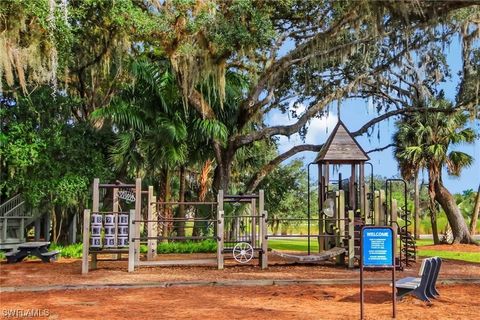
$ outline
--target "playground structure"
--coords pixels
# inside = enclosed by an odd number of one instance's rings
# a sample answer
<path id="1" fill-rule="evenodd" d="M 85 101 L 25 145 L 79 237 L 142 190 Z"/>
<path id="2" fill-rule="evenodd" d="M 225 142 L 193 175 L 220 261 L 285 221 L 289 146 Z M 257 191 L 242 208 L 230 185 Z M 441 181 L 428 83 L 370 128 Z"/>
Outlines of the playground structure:
<path id="1" fill-rule="evenodd" d="M 141 179 L 136 179 L 135 184 L 125 184 L 118 181 L 114 184 L 100 184 L 99 179 L 94 179 L 93 186 L 93 204 L 92 209 L 85 209 L 83 217 L 83 232 L 82 273 L 88 273 L 90 267 L 88 259 L 91 255 L 91 269 L 97 269 L 98 255 L 105 254 L 111 254 L 112 258 L 106 260 L 120 260 L 123 254 L 128 254 L 129 230 L 128 226 L 131 212 L 133 212 L 134 219 L 141 219 L 141 213 L 142 195 L 146 194 L 141 190 Z M 100 197 L 105 198 L 106 193 L 111 190 L 112 209 L 109 211 L 100 211 Z M 125 201 L 124 206 L 128 207 L 129 203 L 134 203 L 134 209 L 129 211 L 123 211 L 121 204 L 121 200 Z M 104 241 L 102 246 L 102 232 L 104 232 Z M 137 250 L 139 250 L 139 245 L 137 245 Z"/>
<path id="2" fill-rule="evenodd" d="M 92 256 L 91 267 L 96 268 L 99 254 L 112 254 L 114 259 L 120 259 L 122 254 L 128 254 L 128 272 L 144 266 L 193 265 L 214 265 L 223 270 L 225 259 L 230 257 L 239 263 L 246 263 L 256 258 L 261 268 L 268 268 L 268 253 L 299 262 L 318 262 L 335 258 L 336 263 L 353 268 L 360 254 L 360 231 L 363 226 L 394 226 L 395 236 L 400 238 L 399 253 L 396 263 L 397 268 L 408 266 L 417 259 L 415 242 L 409 231 L 410 214 L 407 208 L 407 185 L 402 179 L 387 179 L 385 190 L 374 190 L 372 165 L 372 187 L 365 184 L 365 167 L 369 158 L 340 120 L 314 162 L 319 167 L 318 196 L 319 211 L 314 218 L 311 213 L 309 193 L 307 218 L 268 218 L 263 190 L 251 195 L 227 195 L 220 189 L 216 201 L 158 201 L 152 186 L 142 191 L 142 180 L 137 178 L 135 184 L 101 184 L 96 178 L 93 185 L 93 207 L 84 211 L 82 273 L 87 273 L 89 269 L 88 256 Z M 157 256 L 157 245 L 159 241 L 197 241 L 208 240 L 215 242 L 217 247 L 216 257 L 211 259 L 179 260 L 159 260 Z M 268 240 L 274 238 L 308 238 L 308 254 L 272 250 L 268 249 Z M 269 227 L 273 222 L 283 222 L 308 223 L 307 234 L 274 234 Z M 392 196 L 393 183 L 403 183 L 405 204 L 401 209 L 402 226 L 398 221 L 399 211 L 397 202 Z M 336 166 L 350 166 L 351 177 L 345 180 L 339 172 L 337 181 L 330 179 L 330 170 Z M 108 198 L 106 191 L 111 190 L 112 207 L 111 211 L 100 211 L 100 189 L 104 198 Z M 319 252 L 311 253 L 311 238 L 318 241 Z M 146 260 L 141 258 L 140 244 L 147 244 Z M 173 215 L 174 206 L 182 209 L 181 214 Z M 312 225 L 316 227 L 316 232 L 312 233 Z"/>
<path id="3" fill-rule="evenodd" d="M 307 235 L 281 235 L 276 237 L 288 238 L 299 237 L 308 238 L 308 246 L 307 255 L 272 251 L 282 257 L 300 262 L 314 262 L 326 260 L 335 257 L 338 264 L 347 264 L 349 268 L 353 268 L 355 260 L 360 258 L 360 231 L 363 226 L 395 226 L 395 237 L 399 236 L 400 242 L 396 266 L 400 269 L 416 261 L 416 249 L 415 242 L 409 231 L 411 223 L 410 216 L 407 206 L 407 183 L 401 179 L 386 179 L 385 190 L 375 190 L 373 183 L 373 165 L 368 162 L 369 157 L 353 137 L 343 123 L 339 121 L 314 161 L 307 167 L 310 172 L 310 165 L 314 164 L 318 166 L 318 204 L 319 210 L 316 217 L 312 217 L 310 201 L 310 191 L 308 191 L 308 209 L 307 218 L 279 218 L 279 222 L 291 221 L 307 223 Z M 404 187 L 404 207 L 398 208 L 397 200 L 392 198 L 392 187 L 394 183 L 402 183 Z M 342 174 L 338 172 L 338 180 L 331 179 L 331 168 L 340 171 L 340 166 L 349 166 L 351 174 L 347 179 L 342 178 Z M 371 187 L 365 183 L 365 164 L 371 165 Z M 318 239 L 319 253 L 311 253 L 311 239 Z M 398 216 L 400 208 L 403 225 L 399 225 Z M 317 231 L 312 234 L 312 227 L 314 223 Z"/>
<path id="4" fill-rule="evenodd" d="M 264 191 L 260 190 L 258 194 L 244 195 L 226 195 L 220 190 L 215 201 L 174 201 L 166 202 L 158 201 L 150 185 L 147 190 L 141 190 L 141 179 L 137 179 L 135 184 L 101 184 L 99 179 L 95 179 L 93 185 L 93 208 L 84 210 L 82 273 L 87 273 L 91 268 L 96 269 L 99 255 L 112 255 L 112 257 L 101 261 L 119 260 L 123 254 L 128 254 L 128 271 L 134 271 L 137 267 L 148 266 L 191 265 L 212 265 L 223 270 L 225 258 L 232 258 L 239 263 L 246 263 L 256 258 L 261 268 L 268 268 L 268 238 L 282 237 L 269 232 L 268 223 L 268 215 L 264 205 Z M 158 260 L 156 249 L 159 241 L 202 241 L 208 239 L 217 243 L 216 258 L 204 259 Z M 303 262 L 314 262 L 328 259 L 344 253 L 348 253 L 349 263 L 353 268 L 353 252 L 342 245 L 318 254 L 300 257 L 288 253 L 272 252 L 288 259 L 296 259 Z M 342 219 L 336 218 L 344 235 L 335 237 L 340 244 L 340 238 L 349 239 L 348 234 L 353 231 L 352 217 Z M 113 209 L 106 211 L 100 211 L 100 197 L 108 198 L 107 193 L 111 189 Z M 184 206 L 184 216 L 174 218 L 169 209 L 174 206 Z M 121 208 L 121 201 L 134 201 L 134 208 L 127 211 Z M 146 259 L 140 259 L 140 244 L 147 244 Z M 183 230 L 196 229 L 197 233 L 190 232 L 180 235 L 175 229 L 179 224 Z M 342 202 L 343 192 L 338 191 L 338 201 Z M 196 214 L 192 214 L 195 208 L 201 208 Z M 297 235 L 290 235 L 287 237 L 297 237 Z M 92 259 L 89 265 L 89 255 Z M 350 239 L 349 245 L 354 244 Z"/>
<path id="5" fill-rule="evenodd" d="M 415 242 L 408 229 L 411 224 L 410 215 L 407 206 L 407 183 L 401 179 L 386 179 L 385 190 L 374 190 L 373 179 L 373 165 L 368 162 L 369 157 L 353 137 L 343 123 L 340 120 L 313 162 L 318 165 L 318 201 L 320 210 L 318 223 L 319 235 L 318 239 L 320 252 L 334 248 L 343 247 L 350 251 L 348 264 L 351 268 L 353 263 L 351 259 L 352 253 L 357 260 L 360 255 L 360 231 L 363 226 L 395 226 L 395 238 L 400 235 L 399 254 L 396 265 L 400 269 L 416 261 L 416 251 Z M 392 198 L 392 187 L 394 183 L 404 183 L 404 205 L 401 209 L 404 225 L 400 226 L 398 222 L 398 209 L 397 200 Z M 330 179 L 331 166 L 336 166 L 338 171 L 340 166 L 350 166 L 351 176 L 347 179 L 343 179 L 340 172 L 337 180 Z M 348 212 L 348 219 L 353 222 L 353 228 L 348 231 L 349 238 L 343 237 L 344 231 L 340 222 L 347 218 L 345 212 Z M 365 183 L 365 164 L 371 164 L 371 187 Z M 343 261 L 341 256 L 339 262 Z"/>
<path id="6" fill-rule="evenodd" d="M 224 195 L 223 191 L 219 191 L 216 201 L 174 201 L 166 202 L 158 201 L 150 185 L 147 190 L 141 190 L 141 179 L 136 179 L 136 184 L 101 184 L 99 179 L 95 179 L 93 185 L 93 208 L 84 210 L 82 274 L 96 268 L 99 255 L 110 254 L 114 256 L 100 261 L 119 260 L 122 254 L 128 254 L 128 271 L 134 271 L 136 267 L 147 266 L 190 265 L 214 265 L 223 270 L 225 255 L 231 255 L 238 263 L 246 263 L 257 257 L 261 267 L 266 269 L 268 244 L 267 227 L 267 213 L 264 208 L 264 193 L 261 189 L 258 194 L 246 195 Z M 200 241 L 209 239 L 217 243 L 216 259 L 177 260 L 158 260 L 156 250 L 159 241 Z M 111 190 L 113 208 L 109 211 L 100 211 L 101 189 L 105 198 L 107 190 Z M 188 209 L 186 214 L 181 217 L 170 216 L 172 206 L 182 206 Z M 196 229 L 199 233 L 190 232 L 180 236 L 174 227 L 180 225 L 185 229 Z M 140 244 L 147 244 L 146 260 L 140 260 Z M 199 216 L 191 215 L 193 208 L 200 208 L 203 212 L 207 207 L 212 210 Z M 242 206 L 242 210 L 230 210 L 225 214 L 225 203 L 231 207 Z M 126 211 L 120 207 L 123 199 L 125 207 L 134 202 L 134 208 Z M 142 197 L 147 200 L 142 207 Z M 89 256 L 93 257 L 89 264 Z"/>

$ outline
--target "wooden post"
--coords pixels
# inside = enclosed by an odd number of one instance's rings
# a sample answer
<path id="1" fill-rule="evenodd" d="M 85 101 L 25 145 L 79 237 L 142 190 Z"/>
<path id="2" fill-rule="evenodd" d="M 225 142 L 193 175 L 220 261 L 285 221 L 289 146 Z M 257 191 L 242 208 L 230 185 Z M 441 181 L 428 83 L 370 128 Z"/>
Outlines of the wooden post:
<path id="1" fill-rule="evenodd" d="M 152 205 L 151 203 L 152 209 L 152 220 L 156 220 L 152 224 L 152 232 L 151 236 L 154 237 L 158 237 L 158 221 L 157 202 L 157 197 L 153 195 L 152 200 Z M 153 245 L 154 249 L 153 257 L 157 257 L 157 253 L 158 239 L 154 239 L 153 241 Z"/>
<path id="2" fill-rule="evenodd" d="M 25 242 L 25 218 L 21 218 L 19 224 L 19 237 L 22 242 Z"/>
<path id="3" fill-rule="evenodd" d="M 393 222 L 396 222 L 398 217 L 398 208 L 397 201 L 396 199 L 392 199 L 392 201 L 390 211 L 390 218 L 389 225 L 392 226 L 393 226 Z"/>
<path id="4" fill-rule="evenodd" d="M 3 243 L 7 238 L 7 231 L 8 223 L 8 219 L 5 217 L 2 222 L 3 222 L 2 230 L 2 234 L 1 237 Z"/>
<path id="5" fill-rule="evenodd" d="M 379 190 L 375 190 L 374 193 L 374 222 L 375 226 L 380 226 L 380 192 Z"/>
<path id="6" fill-rule="evenodd" d="M 114 188 L 113 191 L 113 200 L 112 211 L 116 213 L 115 226 L 115 238 L 117 242 L 117 246 L 118 244 L 118 221 L 119 203 L 119 199 L 118 194 L 119 190 L 118 188 Z M 115 258 L 119 260 L 121 259 L 121 253 L 117 253 L 119 254 L 113 254 L 113 257 L 111 258 L 115 259 Z"/>
<path id="7" fill-rule="evenodd" d="M 351 207 L 354 211 L 357 209 L 356 206 L 356 192 L 355 188 L 356 176 L 356 168 L 355 164 L 352 164 L 351 167 L 351 174 L 349 188 L 349 201 L 350 209 Z"/>
<path id="8" fill-rule="evenodd" d="M 255 217 L 257 213 L 256 210 L 256 199 L 252 198 L 251 201 L 251 217 L 252 215 L 251 226 L 252 230 L 251 231 L 251 241 L 252 245 L 254 248 L 257 247 L 256 243 L 257 221 L 256 217 Z"/>
<path id="9" fill-rule="evenodd" d="M 141 211 L 141 207 L 142 187 L 141 178 L 137 178 L 136 180 L 135 187 L 135 216 L 134 220 L 138 221 L 142 220 Z M 140 258 L 140 241 L 135 241 L 135 262 L 138 263 Z M 135 231 L 135 236 L 136 238 L 140 238 L 140 222 L 136 222 L 134 225 Z"/>
<path id="10" fill-rule="evenodd" d="M 147 233 L 148 237 L 147 244 L 148 242 L 147 260 L 152 260 L 156 255 L 156 240 L 152 239 L 149 238 L 152 237 L 154 232 L 153 228 L 155 223 L 151 222 L 153 219 L 153 208 L 154 204 L 152 203 L 153 201 L 153 186 L 149 186 L 148 188 L 147 217 Z"/>
<path id="11" fill-rule="evenodd" d="M 343 247 L 344 246 L 343 241 L 346 231 L 346 227 L 350 226 L 349 225 L 347 221 L 345 219 L 345 201 L 344 190 L 340 190 L 336 192 L 336 197 L 337 199 L 336 204 L 337 208 L 336 209 L 338 216 L 339 228 L 338 239 L 339 245 Z M 345 255 L 341 255 L 337 257 L 337 263 L 342 263 L 343 261 L 343 265 L 345 260 Z"/>
<path id="12" fill-rule="evenodd" d="M 368 225 L 372 225 L 374 219 L 371 214 L 370 202 L 367 197 L 367 193 L 368 195 L 370 191 L 369 189 L 369 185 L 367 184 L 365 184 L 365 223 Z"/>
<path id="13" fill-rule="evenodd" d="M 100 182 L 99 178 L 95 178 L 93 184 L 92 209 L 92 213 L 95 214 L 99 213 L 100 209 L 99 204 L 100 200 L 100 196 L 99 187 Z M 92 269 L 96 269 L 97 267 L 97 255 L 95 252 L 93 255 L 92 253 L 91 265 Z"/>
<path id="14" fill-rule="evenodd" d="M 136 210 L 130 210 L 129 221 L 129 244 L 128 265 L 128 272 L 133 272 L 135 268 L 136 260 L 136 242 L 134 239 L 136 236 L 136 230 L 134 222 L 136 214 Z"/>
<path id="15" fill-rule="evenodd" d="M 380 226 L 386 226 L 387 224 L 386 214 L 385 209 L 385 203 L 384 205 L 385 197 L 385 192 L 384 190 L 380 190 L 379 197 L 379 214 L 380 218 L 379 223 Z"/>
<path id="16" fill-rule="evenodd" d="M 268 268 L 268 223 L 267 225 L 268 217 L 268 211 L 264 210 L 263 212 L 264 214 L 262 215 L 263 233 L 264 235 L 262 241 L 262 253 L 263 251 L 262 259 L 261 264 L 262 262 L 261 268 L 264 269 Z"/>
<path id="17" fill-rule="evenodd" d="M 360 214 L 364 222 L 365 220 L 366 222 L 366 217 L 367 213 L 366 208 L 366 203 L 367 201 L 366 196 L 365 181 L 364 177 L 365 171 L 363 162 L 362 161 L 359 165 L 359 192 L 360 202 L 359 200 L 360 206 Z"/>
<path id="18" fill-rule="evenodd" d="M 355 247 L 355 242 L 354 225 L 355 221 L 354 220 L 354 211 L 349 209 L 348 213 L 349 223 L 348 227 L 349 231 L 348 250 L 348 265 L 349 269 L 354 267 Z"/>
<path id="19" fill-rule="evenodd" d="M 92 212 L 94 213 L 98 213 L 99 211 L 99 178 L 95 178 L 93 184 L 93 197 Z"/>
<path id="20" fill-rule="evenodd" d="M 113 191 L 113 212 L 118 212 L 119 210 L 119 198 L 118 196 L 119 190 L 118 188 L 114 188 Z"/>
<path id="21" fill-rule="evenodd" d="M 268 268 L 268 233 L 267 216 L 268 214 L 264 207 L 264 190 L 259 190 L 259 213 L 262 217 L 260 219 L 260 239 L 259 239 L 261 247 L 260 265 L 262 269 Z"/>
<path id="22" fill-rule="evenodd" d="M 329 162 L 325 162 L 323 170 L 323 174 L 324 176 L 322 181 L 323 183 L 322 196 L 322 207 L 319 208 L 321 214 L 319 216 L 320 221 L 319 226 L 319 231 L 321 228 L 321 232 L 319 232 L 319 235 L 323 235 L 318 238 L 319 247 L 319 252 L 326 250 L 326 246 L 327 242 L 325 237 L 322 236 L 326 234 L 325 229 L 327 228 L 325 227 L 329 224 L 325 223 L 324 218 L 327 217 L 323 213 L 323 205 L 328 196 L 329 184 Z"/>
<path id="23" fill-rule="evenodd" d="M 48 211 L 45 215 L 44 226 L 44 237 L 46 242 L 48 242 L 50 241 L 50 237 L 51 221 L 50 214 Z M 6 218 L 5 220 L 5 228 L 6 226 Z M 5 229 L 6 231 L 6 228 Z"/>
<path id="24" fill-rule="evenodd" d="M 41 230 L 41 218 L 37 218 L 34 223 L 34 237 L 35 241 L 39 241 L 40 240 Z"/>
<path id="25" fill-rule="evenodd" d="M 224 257 L 223 253 L 224 247 L 224 221 L 223 194 L 223 190 L 219 190 L 217 197 L 217 266 L 219 270 L 224 270 Z"/>
<path id="26" fill-rule="evenodd" d="M 89 269 L 89 264 L 88 259 L 89 259 L 90 229 L 90 212 L 89 208 L 84 210 L 83 223 L 83 240 L 82 261 L 82 274 L 84 274 L 88 273 Z"/>
<path id="27" fill-rule="evenodd" d="M 324 174 L 325 178 L 324 187 L 325 188 L 323 194 L 325 195 L 324 198 L 325 199 L 328 192 L 329 186 L 329 162 L 326 162 L 324 166 Z"/>
<path id="28" fill-rule="evenodd" d="M 72 244 L 76 243 L 77 227 L 77 223 L 78 213 L 73 214 L 73 218 L 69 226 L 69 242 Z"/>

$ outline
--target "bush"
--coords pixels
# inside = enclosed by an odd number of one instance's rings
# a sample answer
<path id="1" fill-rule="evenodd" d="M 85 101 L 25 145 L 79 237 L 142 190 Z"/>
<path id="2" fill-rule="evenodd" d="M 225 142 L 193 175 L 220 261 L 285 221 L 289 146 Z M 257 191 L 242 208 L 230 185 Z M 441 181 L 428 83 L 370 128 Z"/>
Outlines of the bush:
<path id="1" fill-rule="evenodd" d="M 64 246 L 54 243 L 53 242 L 50 246 L 49 250 L 59 250 L 60 252 L 61 257 L 66 258 L 80 258 L 82 257 L 82 253 L 83 247 L 82 243 L 77 243 L 70 245 Z"/>
<path id="2" fill-rule="evenodd" d="M 157 253 L 161 254 L 174 253 L 207 253 L 216 252 L 217 248 L 217 244 L 216 241 L 210 240 L 198 242 L 189 241 L 185 242 L 162 242 L 157 245 Z M 62 246 L 54 243 L 50 245 L 50 250 L 58 250 L 61 252 L 61 256 L 65 258 L 82 258 L 82 243 L 78 243 L 66 246 Z M 140 247 L 140 251 L 143 255 L 147 253 L 147 245 L 143 243 Z"/>
<path id="3" fill-rule="evenodd" d="M 217 244 L 216 241 L 210 240 L 204 240 L 206 241 L 195 242 L 191 241 L 183 242 L 162 242 L 157 245 L 157 253 L 161 254 L 174 253 L 207 253 L 216 252 L 217 248 Z M 145 250 L 146 253 L 146 247 Z"/>

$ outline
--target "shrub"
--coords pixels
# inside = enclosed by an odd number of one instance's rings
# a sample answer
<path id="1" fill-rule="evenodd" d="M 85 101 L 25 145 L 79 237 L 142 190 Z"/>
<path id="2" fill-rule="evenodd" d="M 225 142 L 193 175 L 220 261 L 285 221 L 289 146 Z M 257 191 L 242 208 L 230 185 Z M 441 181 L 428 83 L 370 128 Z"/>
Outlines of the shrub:
<path id="1" fill-rule="evenodd" d="M 61 257 L 68 258 L 80 258 L 82 257 L 82 253 L 83 247 L 82 243 L 77 243 L 65 246 L 62 246 L 58 244 L 54 243 L 53 242 L 50 246 L 50 250 L 59 250 L 60 252 Z"/>
<path id="2" fill-rule="evenodd" d="M 191 241 L 181 242 L 162 242 L 157 245 L 157 253 L 161 254 L 172 253 L 207 253 L 216 252 L 217 248 L 217 244 L 216 241 L 210 240 L 204 240 L 206 241 L 195 242 Z"/>

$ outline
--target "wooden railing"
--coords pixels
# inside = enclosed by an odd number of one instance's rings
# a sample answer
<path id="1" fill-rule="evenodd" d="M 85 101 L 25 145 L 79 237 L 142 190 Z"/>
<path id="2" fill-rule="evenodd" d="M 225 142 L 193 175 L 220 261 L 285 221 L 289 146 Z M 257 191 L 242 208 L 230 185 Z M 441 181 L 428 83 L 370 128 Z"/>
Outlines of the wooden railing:
<path id="1" fill-rule="evenodd" d="M 2 204 L 0 204 L 0 223 L 2 227 L 2 231 L 0 235 L 0 243 L 6 241 L 9 233 L 9 229 L 18 229 L 18 233 L 16 238 L 23 241 L 25 234 L 24 234 L 26 225 L 32 221 L 33 217 L 33 210 L 26 210 L 26 204 L 21 194 L 16 195 Z"/>

